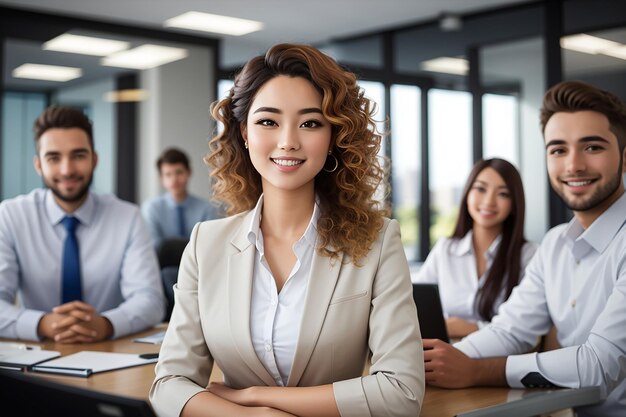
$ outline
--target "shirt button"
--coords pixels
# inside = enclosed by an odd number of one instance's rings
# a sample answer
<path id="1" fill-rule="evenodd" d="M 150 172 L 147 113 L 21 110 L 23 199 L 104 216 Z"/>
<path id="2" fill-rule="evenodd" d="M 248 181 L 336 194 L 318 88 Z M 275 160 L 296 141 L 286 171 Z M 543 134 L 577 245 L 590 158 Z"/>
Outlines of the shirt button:
<path id="1" fill-rule="evenodd" d="M 272 348 L 271 344 L 267 343 L 266 345 L 265 343 L 265 349 L 268 353 L 269 352 L 273 349 Z"/>
<path id="2" fill-rule="evenodd" d="M 574 308 L 576 304 L 576 299 L 573 299 L 570 304 L 572 308 Z"/>
<path id="3" fill-rule="evenodd" d="M 272 299 L 270 302 L 271 305 L 274 306 L 276 305 L 276 300 Z"/>

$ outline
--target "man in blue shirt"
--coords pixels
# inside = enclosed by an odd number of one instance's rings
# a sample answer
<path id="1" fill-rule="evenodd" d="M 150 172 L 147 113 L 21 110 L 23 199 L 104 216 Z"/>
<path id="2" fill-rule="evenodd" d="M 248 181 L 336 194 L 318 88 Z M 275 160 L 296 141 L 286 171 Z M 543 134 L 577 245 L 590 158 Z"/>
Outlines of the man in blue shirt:
<path id="1" fill-rule="evenodd" d="M 549 178 L 552 187 L 574 213 L 573 220 L 548 231 L 533 259 L 527 267 L 525 276 L 489 326 L 468 336 L 453 347 L 438 340 L 424 339 L 426 380 L 429 384 L 451 388 L 478 385 L 507 385 L 518 388 L 555 386 L 572 388 L 598 386 L 604 399 L 599 404 L 575 409 L 578 416 L 618 417 L 626 415 L 626 254 L 626 198 L 623 176 L 626 171 L 626 106 L 613 94 L 581 82 L 565 81 L 551 88 L 545 95 L 541 116 Z M 560 347 L 551 351 L 528 353 L 553 324 Z"/>
<path id="2" fill-rule="evenodd" d="M 33 165 L 48 189 L 37 189 L 26 195 L 3 201 L 0 205 L 0 337 L 34 340 L 49 338 L 62 343 L 90 342 L 119 337 L 148 328 L 160 322 L 164 314 L 164 301 L 156 257 L 138 207 L 109 195 L 97 195 L 89 191 L 98 158 L 94 150 L 91 123 L 81 111 L 72 108 L 54 106 L 44 110 L 35 123 L 36 154 Z M 21 303 L 15 303 L 19 291 Z"/>
<path id="3" fill-rule="evenodd" d="M 188 239 L 195 223 L 212 219 L 217 217 L 216 209 L 206 199 L 202 199 L 190 194 L 187 190 L 188 182 L 191 176 L 191 169 L 187 155 L 177 148 L 170 148 L 163 151 L 157 162 L 161 183 L 166 192 L 159 196 L 145 202 L 142 206 L 142 212 L 149 227 L 150 233 L 155 247 L 158 248 L 162 241 L 167 238 L 179 238 Z"/>

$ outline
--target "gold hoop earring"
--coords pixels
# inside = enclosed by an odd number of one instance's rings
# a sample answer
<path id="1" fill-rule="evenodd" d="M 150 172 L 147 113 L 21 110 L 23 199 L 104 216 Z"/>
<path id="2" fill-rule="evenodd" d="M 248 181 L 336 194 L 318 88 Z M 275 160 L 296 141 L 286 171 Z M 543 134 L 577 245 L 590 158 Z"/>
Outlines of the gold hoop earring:
<path id="1" fill-rule="evenodd" d="M 334 160 L 334 167 L 331 169 L 330 170 L 324 167 L 323 170 L 324 171 L 330 173 L 334 172 L 337 170 L 339 163 L 337 158 L 333 155 L 332 154 L 330 150 L 328 156 L 333 158 Z M 327 160 L 328 162 L 328 157 Z"/>

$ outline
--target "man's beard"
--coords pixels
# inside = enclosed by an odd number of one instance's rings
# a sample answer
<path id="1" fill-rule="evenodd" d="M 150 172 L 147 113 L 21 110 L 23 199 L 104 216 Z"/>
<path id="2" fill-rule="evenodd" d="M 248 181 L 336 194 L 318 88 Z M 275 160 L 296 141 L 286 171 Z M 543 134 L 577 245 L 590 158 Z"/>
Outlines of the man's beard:
<path id="1" fill-rule="evenodd" d="M 581 212 L 593 209 L 600 205 L 618 190 L 622 181 L 622 175 L 623 155 L 621 155 L 616 175 L 610 179 L 611 180 L 602 187 L 597 189 L 586 201 L 576 202 L 568 200 L 564 192 L 553 187 L 555 191 L 565 203 L 568 208 L 573 211 L 577 211 Z"/>
<path id="2" fill-rule="evenodd" d="M 55 182 L 48 182 L 44 177 L 43 182 L 52 192 L 59 200 L 69 203 L 73 203 L 82 200 L 86 196 L 93 181 L 93 173 L 91 173 L 87 182 L 82 185 L 74 194 L 70 195 L 64 195 L 54 183 Z"/>

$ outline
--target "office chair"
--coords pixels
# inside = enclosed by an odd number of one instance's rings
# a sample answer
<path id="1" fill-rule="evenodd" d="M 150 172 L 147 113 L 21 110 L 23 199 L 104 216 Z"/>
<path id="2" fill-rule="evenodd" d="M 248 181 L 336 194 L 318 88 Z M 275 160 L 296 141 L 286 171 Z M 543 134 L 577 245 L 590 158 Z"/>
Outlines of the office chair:
<path id="1" fill-rule="evenodd" d="M 187 238 L 167 238 L 162 241 L 157 250 L 157 255 L 159 263 L 163 288 L 167 303 L 164 321 L 169 321 L 174 303 L 173 285 L 177 282 L 177 278 L 180 261 L 184 250 L 188 242 Z"/>

